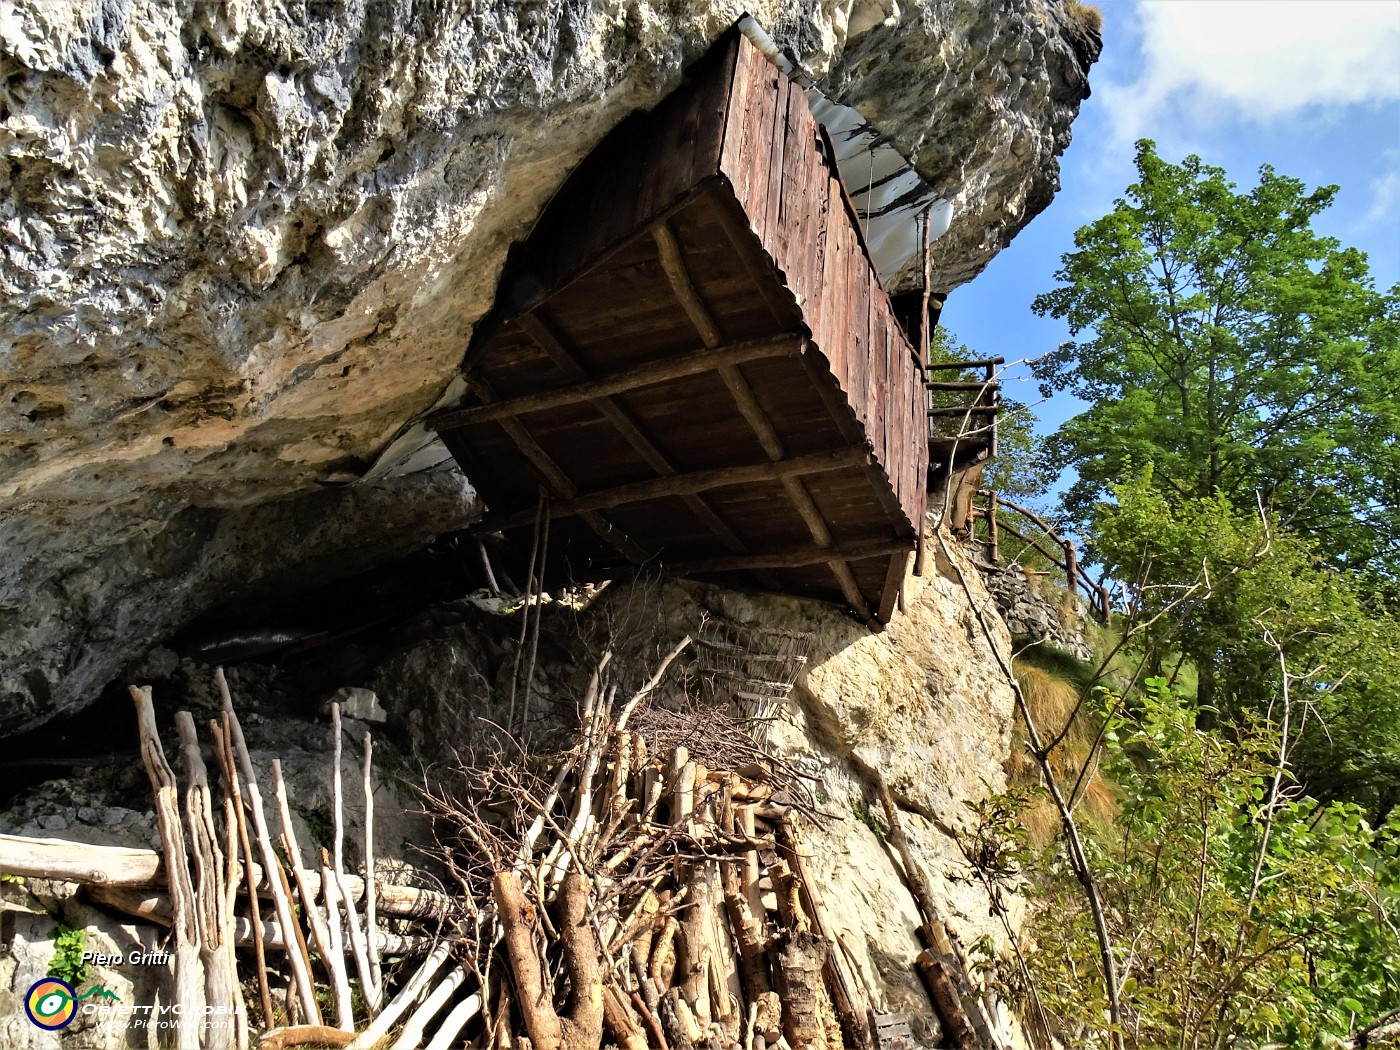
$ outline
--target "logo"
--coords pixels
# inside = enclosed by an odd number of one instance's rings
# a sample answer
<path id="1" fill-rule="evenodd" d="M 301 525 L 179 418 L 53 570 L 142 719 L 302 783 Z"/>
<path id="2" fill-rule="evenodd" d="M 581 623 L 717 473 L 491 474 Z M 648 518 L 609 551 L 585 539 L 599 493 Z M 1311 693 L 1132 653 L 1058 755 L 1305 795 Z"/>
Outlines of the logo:
<path id="1" fill-rule="evenodd" d="M 51 1031 L 61 1030 L 71 1023 L 77 1012 L 77 1003 L 96 995 L 107 1001 L 121 1001 L 116 994 L 97 985 L 81 995 L 77 994 L 71 985 L 57 978 L 46 977 L 32 985 L 25 997 L 25 1010 L 30 1021 L 39 1028 Z"/>

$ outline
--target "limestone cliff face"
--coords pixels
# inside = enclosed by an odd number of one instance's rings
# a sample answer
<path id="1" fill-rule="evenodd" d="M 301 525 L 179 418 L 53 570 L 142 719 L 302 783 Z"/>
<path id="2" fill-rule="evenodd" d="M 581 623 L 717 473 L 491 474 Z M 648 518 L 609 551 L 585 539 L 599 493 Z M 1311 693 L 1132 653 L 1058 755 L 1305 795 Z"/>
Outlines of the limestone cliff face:
<path id="1" fill-rule="evenodd" d="M 0 733 L 26 727 L 84 703 L 131 658 L 217 600 L 348 571 L 467 521 L 477 511 L 468 484 L 451 471 L 373 482 L 359 480 L 386 442 L 441 395 L 493 294 L 500 265 L 574 164 L 628 111 L 656 103 L 743 8 L 741 3 L 344 1 L 305 6 L 247 0 L 18 0 L 0 12 L 0 288 Z M 840 97 L 866 111 L 958 205 L 958 219 L 940 247 L 939 282 L 949 287 L 974 275 L 1055 192 L 1057 164 L 1098 46 L 1067 21 L 1057 2 L 759 0 L 747 6 Z"/>
<path id="2" fill-rule="evenodd" d="M 996 649 L 1006 656 L 1010 640 L 971 561 L 953 549 L 941 569 L 907 581 L 905 608 L 876 636 L 830 605 L 681 584 L 614 586 L 583 613 L 546 606 L 532 700 L 531 747 L 543 753 L 574 738 L 579 697 L 602 649 L 608 649 L 624 697 L 652 674 L 658 655 L 686 633 L 704 639 L 707 620 L 797 636 L 806 663 L 791 694 L 768 713 L 768 748 L 802 775 L 814 816 L 803 820 L 805 849 L 825 923 L 877 1012 L 905 1014 L 921 1047 L 942 1045 L 941 1027 L 915 969 L 920 919 L 897 855 L 885 839 L 875 777 L 887 784 L 949 931 L 969 947 L 986 935 L 999 943 L 1004 935 L 957 844 L 971 817 L 965 803 L 1002 789 L 1014 700 L 997 667 Z M 323 702 L 339 686 L 374 689 L 388 720 L 374 728 L 380 782 L 374 809 L 380 876 L 412 882 L 430 862 L 430 837 L 412 791 L 387 787 L 415 783 L 420 763 L 488 752 L 510 708 L 519 616 L 482 614 L 468 601 L 436 607 L 379 641 L 382 648 L 354 670 L 350 643 L 323 662 L 337 673 L 317 690 L 289 668 L 251 665 L 231 669 L 230 682 L 260 770 L 280 756 L 296 803 L 296 834 L 303 845 L 318 840 L 305 815 L 329 812 L 332 762 Z M 89 946 L 157 944 L 157 929 L 93 907 L 74 887 L 33 881 L 0 887 L 0 912 L 12 913 L 0 933 L 0 1045 L 38 1049 L 50 1038 L 24 1021 L 19 998 L 50 963 L 57 920 L 87 928 Z M 104 844 L 154 847 L 158 841 L 147 780 L 138 763 L 119 757 L 89 764 L 0 805 L 0 831 Z M 163 724 L 172 708 L 193 709 L 199 721 L 215 707 L 211 669 L 158 649 L 146 658 L 140 680 L 153 682 Z M 712 685 L 701 643 L 687 649 L 652 698 L 655 705 L 707 717 L 705 704 L 732 701 L 735 683 Z M 94 976 L 129 1002 L 148 1003 L 168 974 L 103 968 Z M 147 1044 L 118 1026 L 83 1025 L 64 1044 L 106 1050 Z M 364 808 L 348 792 L 346 844 L 359 842 Z M 358 748 L 346 746 L 341 774 L 350 785 L 359 780 Z M 982 632 L 973 608 L 991 615 L 992 638 Z M 351 717 L 346 730 L 356 741 L 364 728 Z"/>

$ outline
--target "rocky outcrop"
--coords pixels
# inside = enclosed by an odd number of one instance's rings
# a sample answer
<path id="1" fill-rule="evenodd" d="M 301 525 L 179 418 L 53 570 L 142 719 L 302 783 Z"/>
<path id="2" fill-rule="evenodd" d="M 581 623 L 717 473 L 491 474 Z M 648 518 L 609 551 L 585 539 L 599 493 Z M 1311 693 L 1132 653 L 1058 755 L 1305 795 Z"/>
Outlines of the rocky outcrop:
<path id="1" fill-rule="evenodd" d="M 1085 634 L 1084 623 L 1089 613 L 1085 603 L 1045 579 L 1045 574 L 1036 572 L 1034 578 L 1020 565 L 1013 564 L 1004 567 L 983 570 L 985 584 L 1012 637 L 1020 644 L 1045 643 L 1088 661 L 1094 655 Z"/>
<path id="2" fill-rule="evenodd" d="M 970 824 L 966 803 L 1004 788 L 1002 769 L 1010 744 L 1013 698 L 996 662 L 993 644 L 1006 656 L 1010 640 L 993 614 L 993 643 L 984 636 L 956 571 L 960 567 L 978 609 L 994 610 L 974 568 L 955 549 L 943 572 L 909 579 L 904 610 L 881 635 L 873 635 L 836 608 L 812 602 L 670 583 L 614 586 L 581 613 L 559 603 L 546 608 L 538 648 L 530 740 L 533 750 L 547 751 L 577 727 L 577 702 L 600 652 L 608 648 L 623 696 L 652 674 L 658 656 L 685 633 L 705 638 L 703 623 L 719 621 L 796 638 L 805 661 L 789 696 L 766 712 L 768 747 L 801 774 L 817 815 L 804 823 L 810 873 L 823 904 L 823 919 L 880 1011 L 907 1015 L 922 1046 L 940 1045 L 940 1025 L 915 969 L 920 919 L 886 830 L 874 783 L 877 776 L 890 788 L 946 923 L 967 948 L 987 935 L 999 944 L 1004 934 L 957 843 Z M 518 615 L 495 615 L 463 602 L 432 609 L 384 643 L 387 649 L 356 672 L 311 689 L 294 672 L 253 666 L 231 669 L 231 683 L 260 769 L 279 754 L 287 771 L 301 842 L 310 844 L 326 833 L 330 760 L 321 702 L 342 687 L 374 690 L 388 721 L 375 729 L 381 786 L 376 797 L 375 826 L 381 866 L 426 863 L 424 827 L 412 800 L 391 790 L 392 783 L 417 783 L 422 765 L 482 757 L 502 741 L 492 724 L 505 723 L 519 637 Z M 148 786 L 140 766 L 119 760 L 32 790 L 0 814 L 0 830 L 100 843 L 154 846 Z M 21 993 L 50 960 L 55 921 L 90 926 L 94 944 L 149 942 L 151 929 L 96 911 L 70 890 L 15 887 L 0 908 L 16 914 L 7 954 L 0 942 L 0 1034 L 6 994 Z M 654 702 L 679 711 L 735 699 L 733 680 L 711 681 L 703 647 L 697 644 L 672 668 Z M 210 669 L 157 652 L 143 670 L 161 673 L 154 692 L 164 707 L 192 707 L 201 718 L 213 706 Z M 357 841 L 363 813 L 350 790 L 347 841 Z M 356 783 L 354 748 L 346 750 L 345 782 Z M 342 653 L 325 662 L 343 670 L 351 663 Z M 14 1046 L 35 1045 L 17 1025 Z"/>
<path id="3" fill-rule="evenodd" d="M 475 322 L 490 307 L 507 248 L 520 239 L 573 165 L 628 111 L 654 104 L 745 6 L 737 3 L 498 3 L 332 2 L 304 8 L 263 2 L 20 0 L 0 13 L 0 140 L 7 162 L 0 175 L 0 734 L 32 725 L 86 702 L 130 657 L 213 603 L 267 587 L 290 587 L 307 562 L 342 573 L 467 521 L 475 506 L 461 478 L 366 479 L 367 468 L 395 434 L 437 400 L 453 375 Z M 990 6 L 968 0 L 763 1 L 748 6 L 840 97 L 865 110 L 957 204 L 958 218 L 940 247 L 939 282 L 950 287 L 976 273 L 1055 192 L 1056 164 L 1098 47 L 1050 0 Z"/>
<path id="4" fill-rule="evenodd" d="M 901 5 L 901 17 L 877 23 L 846 44 L 833 63 L 827 81 L 838 96 L 857 99 L 863 114 L 885 133 L 934 189 L 955 205 L 950 231 L 933 244 L 933 279 L 946 292 L 972 279 L 1028 222 L 1048 206 L 1059 188 L 1058 158 L 1070 142 L 1070 127 L 1089 91 L 1087 73 L 1102 48 L 1098 30 L 1072 12 L 1081 6 L 1010 0 L 1006 3 Z M 921 88 L 910 91 L 910 71 Z"/>

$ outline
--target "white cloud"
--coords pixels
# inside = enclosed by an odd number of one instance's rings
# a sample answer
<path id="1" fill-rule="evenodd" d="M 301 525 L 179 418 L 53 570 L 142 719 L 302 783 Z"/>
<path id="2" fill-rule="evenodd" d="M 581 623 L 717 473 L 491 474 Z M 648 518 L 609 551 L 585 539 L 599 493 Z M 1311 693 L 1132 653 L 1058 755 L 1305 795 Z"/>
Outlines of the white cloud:
<path id="1" fill-rule="evenodd" d="M 1138 5 L 1136 12 L 1142 35 L 1142 61 L 1133 82 L 1103 84 L 1102 93 L 1119 140 L 1149 134 L 1160 121 L 1210 122 L 1233 116 L 1267 123 L 1311 107 L 1400 100 L 1400 5 L 1390 0 L 1153 0 Z"/>
<path id="2" fill-rule="evenodd" d="M 1394 168 L 1370 182 L 1369 188 L 1371 199 L 1368 209 L 1363 219 L 1364 225 L 1372 225 L 1384 222 L 1393 222 L 1396 214 L 1400 207 L 1400 170 Z M 1400 160 L 1400 151 L 1390 150 L 1385 152 L 1393 164 Z"/>

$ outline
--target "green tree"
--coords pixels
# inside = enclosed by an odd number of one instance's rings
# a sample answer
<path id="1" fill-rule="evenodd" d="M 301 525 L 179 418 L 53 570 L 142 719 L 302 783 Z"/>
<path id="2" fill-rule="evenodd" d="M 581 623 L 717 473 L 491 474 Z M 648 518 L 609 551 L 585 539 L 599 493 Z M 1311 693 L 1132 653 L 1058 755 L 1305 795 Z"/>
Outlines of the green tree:
<path id="1" fill-rule="evenodd" d="M 1151 462 L 1159 489 L 1172 500 L 1209 498 L 1220 491 L 1236 509 L 1253 508 L 1258 498 L 1339 564 L 1369 568 L 1394 579 L 1400 566 L 1400 441 L 1400 288 L 1383 295 L 1372 284 L 1365 255 L 1313 230 L 1311 220 L 1333 202 L 1336 186 L 1313 190 L 1264 166 L 1257 187 L 1241 193 L 1222 171 L 1190 155 L 1179 166 L 1161 160 L 1152 141 L 1138 143 L 1136 181 L 1108 215 L 1080 229 L 1056 276 L 1061 286 L 1036 298 L 1034 310 L 1066 320 L 1075 339 L 1040 361 L 1035 369 L 1045 391 L 1068 390 L 1091 405 L 1047 440 L 1047 456 L 1056 468 L 1073 465 L 1079 477 L 1065 497 L 1066 511 L 1082 526 L 1111 485 Z"/>
<path id="2" fill-rule="evenodd" d="M 1087 846 L 1104 896 L 1119 970 L 1126 1047 L 1331 1047 L 1394 1006 L 1400 979 L 1392 963 L 1400 950 L 1400 862 L 1396 857 L 1400 824 L 1373 830 L 1354 803 L 1322 803 L 1291 790 L 1280 764 L 1280 725 L 1253 719 L 1228 736 L 1200 730 L 1194 703 L 1154 678 L 1132 706 L 1102 692 L 1099 716 L 1107 723 L 1102 767 L 1119 794 L 1119 816 L 1112 826 L 1087 829 Z M 1096 968 L 1098 949 L 1083 893 L 1054 848 L 1023 872 L 1038 897 L 1029 930 L 1028 986 L 1018 990 L 1033 1031 L 1042 1024 L 1066 1046 L 1109 1047 L 1101 985 L 1083 976 Z M 1003 851 L 1024 859 L 1025 849 Z"/>
<path id="3" fill-rule="evenodd" d="M 1292 754 L 1293 768 L 1304 789 L 1316 797 L 1359 802 L 1379 821 L 1400 804 L 1400 690 L 1400 622 L 1355 574 L 1318 557 L 1315 546 L 1266 517 L 1234 509 L 1223 494 L 1169 502 L 1149 469 L 1112 489 L 1113 502 L 1100 502 L 1093 517 L 1092 543 L 1112 577 L 1128 581 L 1129 596 L 1144 621 L 1154 621 L 1154 651 L 1179 653 L 1197 672 L 1197 702 L 1233 729 L 1266 712 L 1282 688 L 1279 652 L 1296 672 L 1308 676 L 1294 690 L 1305 703 Z M 1198 584 L 1190 599 L 1159 618 L 1190 583 Z M 1181 664 L 1169 660 L 1153 669 L 1174 679 Z"/>

